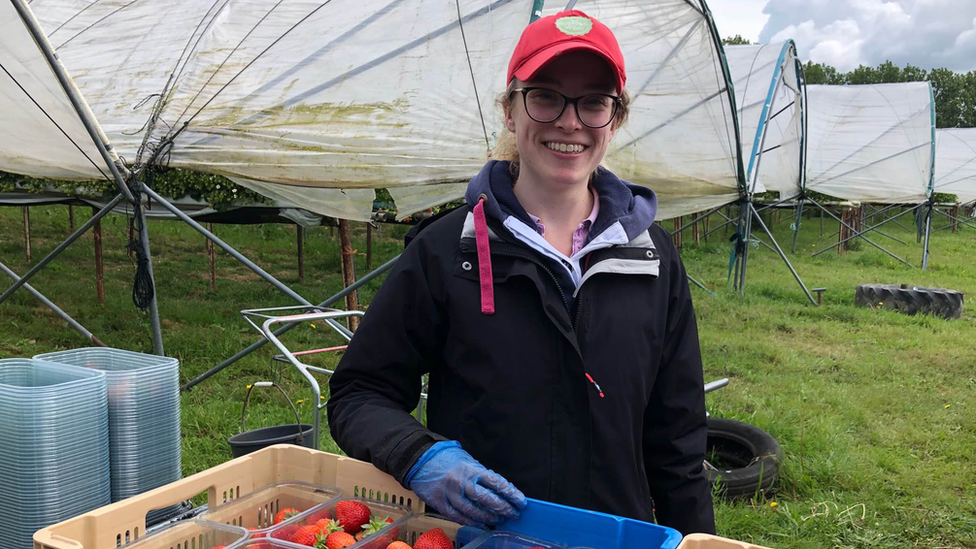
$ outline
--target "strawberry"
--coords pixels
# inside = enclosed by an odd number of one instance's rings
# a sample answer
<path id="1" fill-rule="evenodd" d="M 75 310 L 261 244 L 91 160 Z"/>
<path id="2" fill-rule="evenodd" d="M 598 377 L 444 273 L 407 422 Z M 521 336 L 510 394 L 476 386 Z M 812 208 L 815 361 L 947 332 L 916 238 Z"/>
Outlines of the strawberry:
<path id="1" fill-rule="evenodd" d="M 320 549 L 343 549 L 356 543 L 355 538 L 350 534 L 343 531 L 333 532 L 324 537 L 324 539 L 320 537 L 319 542 L 317 542 L 316 547 Z"/>
<path id="2" fill-rule="evenodd" d="M 289 540 L 294 543 L 311 547 L 316 543 L 320 532 L 318 527 L 314 525 L 307 525 L 300 528 Z"/>
<path id="3" fill-rule="evenodd" d="M 410 545 L 402 541 L 394 541 L 387 546 L 386 549 L 414 549 Z"/>
<path id="4" fill-rule="evenodd" d="M 368 523 L 363 526 L 363 530 L 357 535 L 357 539 L 361 539 L 373 535 L 394 522 L 393 517 L 382 516 L 372 517 Z M 384 536 L 390 543 L 398 538 L 399 533 L 398 529 L 393 529 Z"/>
<path id="5" fill-rule="evenodd" d="M 292 525 L 284 526 L 280 528 L 273 531 L 268 537 L 272 537 L 276 539 L 290 540 L 295 533 L 300 529 L 300 525 L 294 524 Z"/>
<path id="6" fill-rule="evenodd" d="M 442 529 L 438 528 L 433 528 L 419 536 L 413 546 L 413 549 L 453 549 L 453 543 L 450 538 L 446 535 Z"/>
<path id="7" fill-rule="evenodd" d="M 295 508 L 288 507 L 279 511 L 275 516 L 273 524 L 278 524 L 301 513 L 301 511 Z"/>
<path id="8" fill-rule="evenodd" d="M 345 500 L 340 501 L 336 504 L 335 513 L 336 518 L 346 532 L 350 534 L 354 534 L 360 531 L 369 522 L 372 515 L 370 508 L 361 502 Z"/>

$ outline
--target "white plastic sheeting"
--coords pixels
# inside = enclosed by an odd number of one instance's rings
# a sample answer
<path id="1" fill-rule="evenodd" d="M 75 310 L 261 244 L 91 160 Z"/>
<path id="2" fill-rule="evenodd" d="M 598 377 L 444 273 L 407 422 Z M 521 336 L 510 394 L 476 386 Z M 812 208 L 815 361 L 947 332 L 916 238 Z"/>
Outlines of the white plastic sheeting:
<path id="1" fill-rule="evenodd" d="M 370 216 L 374 188 L 389 188 L 403 214 L 461 196 L 466 181 L 480 169 L 503 127 L 493 99 L 505 87 L 504 76 L 510 54 L 530 15 L 533 0 L 213 0 L 34 0 L 31 6 L 119 154 L 130 164 L 145 162 L 155 152 L 170 166 L 221 174 L 272 198 L 298 204 L 320 214 L 364 220 Z M 703 0 L 582 0 L 575 5 L 613 27 L 623 47 L 634 100 L 630 123 L 618 133 L 607 163 L 625 178 L 654 188 L 661 197 L 661 218 L 702 210 L 737 199 L 739 165 L 734 120 L 723 63 Z M 0 162 L 0 169 L 41 176 L 42 164 L 61 165 L 59 157 L 37 152 L 29 163 Z M 0 125 L 19 128 L 24 122 L 10 120 L 3 109 Z M 61 176 L 90 177 L 79 170 Z M 565 6 L 552 4 L 546 14 Z"/>
<path id="2" fill-rule="evenodd" d="M 807 85 L 808 148 L 806 189 L 844 199 L 877 203 L 921 203 L 927 200 L 932 188 L 935 144 L 935 114 L 931 88 L 929 82 L 839 86 Z"/>
<path id="3" fill-rule="evenodd" d="M 727 71 L 717 45 L 717 36 L 707 15 L 707 6 L 700 0 L 580 0 L 575 6 L 605 23 L 615 32 L 625 58 L 629 90 L 633 99 L 629 121 L 617 133 L 609 149 L 607 165 L 624 179 L 653 188 L 659 197 L 659 218 L 664 219 L 706 210 L 736 200 L 739 195 L 739 154 L 735 131 L 734 111 L 727 84 Z M 563 8 L 566 2 L 551 2 L 543 14 L 548 15 Z"/>
<path id="4" fill-rule="evenodd" d="M 936 149 L 935 192 L 942 193 L 955 194 L 959 202 L 963 204 L 976 201 L 976 127 L 965 129 L 936 129 Z"/>
<path id="5" fill-rule="evenodd" d="M 29 33 L 13 4 L 6 0 L 0 2 L 0 169 L 40 177 L 71 179 L 101 179 L 108 171 L 97 149 L 41 51 Z"/>
<path id="6" fill-rule="evenodd" d="M 778 191 L 782 200 L 798 195 L 802 187 L 802 139 L 804 128 L 803 96 L 795 45 L 789 41 L 784 43 L 761 45 L 727 46 L 725 51 L 735 90 L 741 137 L 741 150 L 749 192 Z"/>

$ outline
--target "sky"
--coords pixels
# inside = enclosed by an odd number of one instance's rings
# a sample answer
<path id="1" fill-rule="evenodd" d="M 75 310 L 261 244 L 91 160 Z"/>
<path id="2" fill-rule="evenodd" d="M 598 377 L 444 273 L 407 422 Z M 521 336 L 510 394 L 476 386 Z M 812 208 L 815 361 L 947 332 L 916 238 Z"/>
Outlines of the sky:
<path id="1" fill-rule="evenodd" d="M 728 37 L 739 34 L 755 43 L 776 43 L 792 38 L 796 43 L 801 59 L 830 64 L 845 73 L 862 64 L 874 66 L 888 60 L 900 66 L 910 63 L 925 69 L 944 67 L 961 72 L 976 70 L 976 0 L 707 0 L 721 36 Z"/>

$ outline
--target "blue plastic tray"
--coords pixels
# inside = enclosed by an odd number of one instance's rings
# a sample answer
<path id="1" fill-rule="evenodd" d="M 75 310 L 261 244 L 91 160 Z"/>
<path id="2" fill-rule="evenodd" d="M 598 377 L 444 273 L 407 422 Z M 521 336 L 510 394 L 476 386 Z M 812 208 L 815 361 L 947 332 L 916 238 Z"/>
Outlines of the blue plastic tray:
<path id="1" fill-rule="evenodd" d="M 458 547 L 470 544 L 466 549 L 527 549 L 538 545 L 546 549 L 569 548 L 612 549 L 675 549 L 683 536 L 676 530 L 653 524 L 603 513 L 580 509 L 529 498 L 527 508 L 522 511 L 519 519 L 507 521 L 498 526 L 494 533 L 476 543 L 472 543 L 481 531 L 474 529 L 462 528 L 458 533 Z"/>

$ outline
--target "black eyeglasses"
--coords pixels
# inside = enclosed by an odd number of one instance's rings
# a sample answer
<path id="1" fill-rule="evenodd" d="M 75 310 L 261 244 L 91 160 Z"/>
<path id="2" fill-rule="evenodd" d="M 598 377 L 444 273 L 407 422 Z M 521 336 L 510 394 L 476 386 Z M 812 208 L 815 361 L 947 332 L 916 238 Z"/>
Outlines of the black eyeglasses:
<path id="1" fill-rule="evenodd" d="M 569 97 L 563 94 L 547 88 L 535 87 L 517 88 L 511 91 L 522 93 L 525 110 L 530 118 L 539 123 L 549 123 L 559 119 L 568 104 L 574 104 L 577 118 L 584 126 L 595 129 L 604 127 L 611 123 L 615 116 L 621 100 L 619 96 L 604 94 L 589 94 L 577 97 Z"/>

